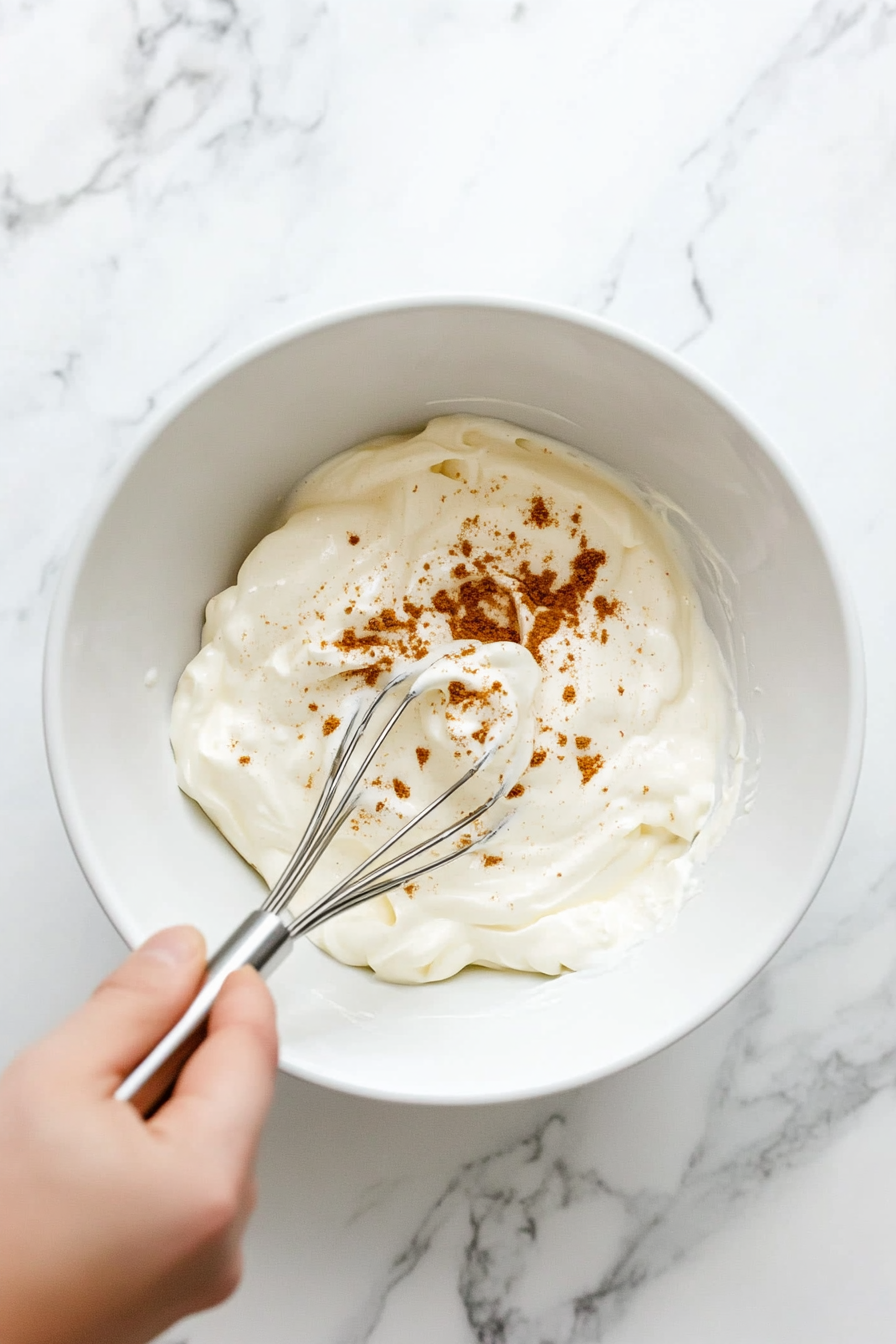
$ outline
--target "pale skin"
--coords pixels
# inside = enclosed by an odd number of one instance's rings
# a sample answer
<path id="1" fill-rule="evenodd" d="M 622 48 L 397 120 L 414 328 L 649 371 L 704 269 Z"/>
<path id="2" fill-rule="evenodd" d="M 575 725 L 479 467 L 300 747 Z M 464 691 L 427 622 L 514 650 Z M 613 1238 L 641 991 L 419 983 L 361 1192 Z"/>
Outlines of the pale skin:
<path id="1" fill-rule="evenodd" d="M 144 1344 L 183 1316 L 219 1304 L 238 1286 L 241 1270 L 241 1237 L 256 1199 L 253 1169 L 257 1144 L 273 1092 L 277 1053 L 275 1014 L 270 994 L 255 970 L 241 970 L 228 979 L 212 1012 L 208 1036 L 182 1072 L 172 1097 L 148 1122 L 112 1095 L 118 1085 L 185 1008 L 202 979 L 206 946 L 195 928 L 164 929 L 130 957 L 69 1020 L 16 1059 L 0 1079 L 0 1344 Z"/>

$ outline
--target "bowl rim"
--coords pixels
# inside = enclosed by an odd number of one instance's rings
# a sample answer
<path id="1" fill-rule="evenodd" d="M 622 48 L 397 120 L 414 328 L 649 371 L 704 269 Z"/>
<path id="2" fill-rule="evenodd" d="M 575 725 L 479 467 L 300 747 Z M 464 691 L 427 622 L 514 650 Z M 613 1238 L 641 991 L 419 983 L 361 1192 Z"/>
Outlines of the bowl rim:
<path id="1" fill-rule="evenodd" d="M 656 361 L 693 386 L 730 416 L 771 461 L 793 494 L 818 543 L 829 572 L 844 630 L 848 684 L 846 740 L 831 811 L 832 825 L 813 869 L 806 875 L 799 900 L 793 902 L 789 919 L 769 936 L 753 969 L 642 1047 L 631 1050 L 610 1066 L 588 1067 L 562 1083 L 540 1084 L 493 1093 L 478 1092 L 441 1097 L 410 1091 L 401 1092 L 339 1081 L 312 1068 L 298 1068 L 281 1057 L 279 1067 L 287 1074 L 342 1092 L 375 1100 L 424 1105 L 469 1105 L 498 1104 L 557 1094 L 615 1074 L 659 1053 L 707 1022 L 756 978 L 793 932 L 811 904 L 828 873 L 842 841 L 857 793 L 865 739 L 866 677 L 861 625 L 841 563 L 801 479 L 776 447 L 733 398 L 681 356 L 615 322 L 573 307 L 498 293 L 423 293 L 389 297 L 335 308 L 312 317 L 287 323 L 237 348 L 188 381 L 178 394 L 149 418 L 88 505 L 64 561 L 52 603 L 44 651 L 42 709 L 45 746 L 52 786 L 63 825 L 79 866 L 98 903 L 129 948 L 135 948 L 142 936 L 113 885 L 106 881 L 102 860 L 94 846 L 79 802 L 64 744 L 62 696 L 64 640 L 83 565 L 102 521 L 136 463 L 162 433 L 192 403 L 246 365 L 283 345 L 327 328 L 385 314 L 430 308 L 489 308 L 567 322 L 610 338 Z"/>

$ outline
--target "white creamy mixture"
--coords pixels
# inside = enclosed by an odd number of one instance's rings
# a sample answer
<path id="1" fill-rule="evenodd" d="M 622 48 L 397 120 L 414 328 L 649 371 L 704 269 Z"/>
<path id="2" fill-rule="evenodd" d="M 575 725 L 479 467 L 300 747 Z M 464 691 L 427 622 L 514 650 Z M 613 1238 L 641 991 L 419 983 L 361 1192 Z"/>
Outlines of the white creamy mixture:
<path id="1" fill-rule="evenodd" d="M 370 966 L 385 979 L 409 983 L 444 979 L 470 964 L 557 973 L 597 964 L 670 920 L 686 895 L 693 863 L 720 834 L 733 810 L 739 779 L 739 719 L 725 666 L 662 513 L 586 455 L 500 421 L 455 414 L 435 419 L 420 434 L 385 437 L 341 454 L 312 473 L 291 497 L 283 525 L 264 539 L 244 562 L 235 585 L 209 601 L 202 648 L 183 674 L 173 704 L 172 737 L 181 789 L 197 800 L 234 847 L 273 885 L 306 825 L 351 706 L 419 659 L 448 648 L 451 657 L 430 670 L 431 688 L 406 712 L 371 771 L 360 813 L 338 837 L 301 896 L 303 905 L 346 872 L 500 739 L 499 752 L 438 818 L 442 825 L 483 800 L 502 777 L 519 781 L 460 845 L 471 844 L 503 816 L 501 835 L 429 876 L 338 917 L 311 935 L 319 946 L 346 963 Z"/>

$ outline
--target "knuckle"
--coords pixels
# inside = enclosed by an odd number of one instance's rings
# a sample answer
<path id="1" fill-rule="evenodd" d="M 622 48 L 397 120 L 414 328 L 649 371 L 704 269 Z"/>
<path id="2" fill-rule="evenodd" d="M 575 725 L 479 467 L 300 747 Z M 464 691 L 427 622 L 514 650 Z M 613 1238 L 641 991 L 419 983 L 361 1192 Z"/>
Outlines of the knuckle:
<path id="1" fill-rule="evenodd" d="M 11 1111 L 16 1112 L 21 1108 L 26 1114 L 32 1106 L 40 1103 L 54 1079 L 53 1071 L 47 1067 L 47 1063 L 39 1047 L 33 1047 L 17 1057 L 8 1067 L 3 1082 L 4 1100 Z"/>
<path id="2" fill-rule="evenodd" d="M 239 1216 L 241 1207 L 240 1192 L 237 1184 L 230 1179 L 219 1177 L 206 1180 L 196 1194 L 193 1202 L 192 1219 L 195 1235 L 200 1244 L 207 1244 L 226 1236 Z"/>
<path id="3" fill-rule="evenodd" d="M 223 1257 L 208 1278 L 193 1305 L 193 1310 L 207 1310 L 219 1305 L 232 1296 L 242 1282 L 243 1266 L 242 1254 L 238 1249 Z"/>
<path id="4" fill-rule="evenodd" d="M 242 1253 L 234 1252 L 225 1263 L 218 1277 L 218 1281 L 216 1285 L 217 1302 L 222 1302 L 231 1296 L 237 1289 L 242 1281 L 243 1272 Z"/>
<path id="5" fill-rule="evenodd" d="M 135 1006 L 143 1007 L 147 997 L 146 991 L 138 988 L 132 983 L 116 979 L 114 974 L 95 988 L 90 996 L 90 1002 L 97 1006 L 107 1020 L 120 1020 L 123 1015 L 129 1018 L 133 1015 Z"/>
<path id="6" fill-rule="evenodd" d="M 112 1002 L 131 999 L 135 994 L 139 995 L 151 989 L 153 982 L 146 974 L 142 964 L 134 966 L 126 962 L 97 985 L 91 996 L 95 1000 Z"/>

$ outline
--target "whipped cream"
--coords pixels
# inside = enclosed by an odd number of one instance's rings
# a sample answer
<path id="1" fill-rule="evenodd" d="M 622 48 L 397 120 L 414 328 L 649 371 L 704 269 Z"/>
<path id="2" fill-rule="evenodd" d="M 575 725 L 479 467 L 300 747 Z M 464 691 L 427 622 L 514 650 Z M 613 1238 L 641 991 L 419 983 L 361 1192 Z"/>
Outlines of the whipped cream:
<path id="1" fill-rule="evenodd" d="M 405 984 L 444 979 L 470 964 L 552 973 L 600 964 L 671 920 L 691 887 L 694 864 L 720 836 L 733 812 L 740 780 L 741 726 L 728 673 L 664 513 L 615 474 L 582 453 L 500 421 L 456 414 L 435 419 L 419 434 L 387 436 L 343 453 L 314 471 L 290 497 L 282 523 L 245 559 L 236 584 L 208 603 L 202 648 L 183 673 L 174 701 L 171 733 L 181 789 L 197 800 L 228 840 L 273 885 L 302 834 L 340 737 L 359 699 L 371 697 L 395 675 L 437 655 L 415 681 L 416 695 L 371 767 L 358 812 L 334 841 L 293 906 L 309 903 L 488 752 L 488 763 L 427 823 L 437 830 L 463 815 L 503 783 L 507 797 L 456 842 L 466 851 L 440 870 L 339 916 L 310 935 L 331 956 Z M 481 837 L 502 819 L 501 832 L 485 845 Z"/>
<path id="2" fill-rule="evenodd" d="M 501 642 L 485 645 L 475 640 L 459 640 L 428 656 L 406 692 L 408 700 L 418 701 L 418 741 L 413 752 L 422 771 L 435 751 L 437 759 L 428 774 L 450 782 L 459 774 L 454 760 L 469 766 L 469 758 L 486 758 L 493 774 L 510 791 L 530 762 L 533 748 L 534 702 L 540 681 L 540 671 L 530 651 L 520 644 Z M 376 758 L 379 763 L 395 757 L 395 740 L 391 732 Z"/>

